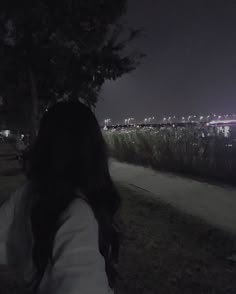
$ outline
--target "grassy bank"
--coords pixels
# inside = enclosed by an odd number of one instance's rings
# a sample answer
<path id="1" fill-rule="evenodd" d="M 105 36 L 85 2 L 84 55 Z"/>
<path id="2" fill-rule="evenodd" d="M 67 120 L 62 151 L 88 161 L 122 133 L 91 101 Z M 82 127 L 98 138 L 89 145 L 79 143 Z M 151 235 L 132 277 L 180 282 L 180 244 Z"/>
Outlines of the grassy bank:
<path id="1" fill-rule="evenodd" d="M 120 212 L 120 223 L 123 234 L 119 269 L 120 277 L 115 294 L 213 294 L 236 294 L 236 282 L 235 278 L 236 270 L 236 263 L 227 259 L 235 249 L 235 242 L 234 238 L 229 236 L 197 219 L 181 213 L 169 206 L 160 202 L 149 194 L 143 191 L 131 190 L 125 187 L 120 187 L 120 191 L 122 196 L 122 208 Z"/>
<path id="2" fill-rule="evenodd" d="M 209 134 L 206 129 L 188 128 L 177 130 L 173 128 L 159 130 L 147 128 L 135 129 L 117 130 L 104 131 L 104 135 L 109 147 L 111 156 L 119 160 L 144 166 L 151 167 L 154 169 L 174 172 L 206 178 L 225 181 L 235 184 L 236 166 L 236 142 L 231 137 L 227 138 L 221 135 L 213 134 Z"/>

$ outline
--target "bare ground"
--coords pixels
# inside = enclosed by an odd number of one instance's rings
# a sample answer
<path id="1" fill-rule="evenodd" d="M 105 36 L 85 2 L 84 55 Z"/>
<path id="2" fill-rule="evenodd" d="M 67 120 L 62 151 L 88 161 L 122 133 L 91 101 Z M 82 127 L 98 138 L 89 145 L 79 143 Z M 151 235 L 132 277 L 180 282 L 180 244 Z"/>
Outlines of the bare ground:
<path id="1" fill-rule="evenodd" d="M 121 276 L 118 284 L 116 293 L 123 294 L 133 293 L 140 294 L 196 294 L 236 294 L 236 264 L 226 258 L 231 255 L 235 248 L 235 239 L 227 234 L 210 226 L 191 216 L 184 215 L 171 207 L 159 202 L 149 194 L 143 191 L 133 190 L 134 188 L 120 187 L 123 202 L 119 217 L 123 235 L 119 271 Z"/>

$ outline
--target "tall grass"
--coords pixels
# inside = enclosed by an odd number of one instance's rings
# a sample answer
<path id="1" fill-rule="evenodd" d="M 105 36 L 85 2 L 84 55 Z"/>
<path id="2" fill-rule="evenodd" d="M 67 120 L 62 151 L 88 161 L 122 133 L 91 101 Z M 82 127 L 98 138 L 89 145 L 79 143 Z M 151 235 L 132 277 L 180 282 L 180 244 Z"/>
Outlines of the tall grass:
<path id="1" fill-rule="evenodd" d="M 216 130 L 212 129 L 207 129 L 192 127 L 179 129 L 171 128 L 161 129 L 145 128 L 139 129 L 135 128 L 119 130 L 113 130 L 105 131 L 104 135 L 109 147 L 111 156 L 119 160 L 144 166 L 151 167 L 158 170 L 162 170 L 193 175 L 232 182 L 235 182 L 236 172 L 236 142 L 230 138 L 226 138 L 222 135 L 218 135 Z"/>

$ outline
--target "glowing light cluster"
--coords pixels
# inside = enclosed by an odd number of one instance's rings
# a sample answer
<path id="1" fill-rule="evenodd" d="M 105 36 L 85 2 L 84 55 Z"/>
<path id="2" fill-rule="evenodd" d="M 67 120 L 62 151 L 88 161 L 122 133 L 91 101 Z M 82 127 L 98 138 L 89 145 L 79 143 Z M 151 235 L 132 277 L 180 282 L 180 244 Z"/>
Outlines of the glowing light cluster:
<path id="1" fill-rule="evenodd" d="M 3 130 L 5 131 L 1 131 L 0 134 L 5 137 L 9 137 L 11 133 L 10 130 Z"/>
<path id="2" fill-rule="evenodd" d="M 230 120 L 215 120 L 208 123 L 208 125 L 212 125 L 225 124 L 236 124 L 236 120 L 232 120 L 234 119 Z"/>

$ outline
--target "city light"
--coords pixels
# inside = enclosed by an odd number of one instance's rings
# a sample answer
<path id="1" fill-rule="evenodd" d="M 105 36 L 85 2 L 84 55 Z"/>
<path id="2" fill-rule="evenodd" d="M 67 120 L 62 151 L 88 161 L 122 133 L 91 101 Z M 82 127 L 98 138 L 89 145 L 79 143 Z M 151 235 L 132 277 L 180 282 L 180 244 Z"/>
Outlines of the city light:
<path id="1" fill-rule="evenodd" d="M 149 117 L 147 120 L 150 124 L 152 120 L 155 120 L 155 117 Z"/>
<path id="2" fill-rule="evenodd" d="M 230 123 L 230 124 L 234 123 L 235 125 L 236 121 L 236 114 L 224 114 L 220 115 L 212 114 L 205 115 L 207 116 L 202 115 L 196 116 L 198 115 L 189 115 L 180 117 L 176 117 L 176 115 L 172 116 L 166 116 L 161 119 L 156 120 L 158 119 L 157 118 L 153 116 L 147 117 L 140 121 L 136 121 L 135 118 L 131 117 L 124 119 L 124 125 L 131 126 L 137 126 L 143 124 L 148 124 L 157 125 L 161 123 L 161 122 L 165 124 L 173 123 L 190 123 L 194 124 L 199 123 L 203 124 L 204 122 L 206 125 L 221 124 L 219 123 L 225 124 Z M 113 125 L 115 126 L 114 122 L 112 125 L 112 121 L 110 118 L 104 120 L 104 126 L 107 127 Z M 121 125 L 123 124 L 119 122 L 120 126 Z M 118 126 L 118 124 L 115 125 Z"/>
<path id="3" fill-rule="evenodd" d="M 236 124 L 236 120 L 232 120 L 234 119 L 230 120 L 222 120 L 218 121 L 220 120 L 214 121 L 209 122 L 209 125 L 213 125 L 224 124 Z"/>
<path id="4" fill-rule="evenodd" d="M 5 137 L 9 137 L 11 132 L 10 130 L 3 130 L 5 131 L 1 131 L 0 134 L 1 135 Z"/>
<path id="5" fill-rule="evenodd" d="M 105 119 L 104 122 L 104 130 L 105 130 L 109 129 L 107 128 L 110 123 L 111 123 L 111 119 Z"/>

